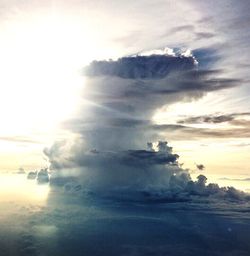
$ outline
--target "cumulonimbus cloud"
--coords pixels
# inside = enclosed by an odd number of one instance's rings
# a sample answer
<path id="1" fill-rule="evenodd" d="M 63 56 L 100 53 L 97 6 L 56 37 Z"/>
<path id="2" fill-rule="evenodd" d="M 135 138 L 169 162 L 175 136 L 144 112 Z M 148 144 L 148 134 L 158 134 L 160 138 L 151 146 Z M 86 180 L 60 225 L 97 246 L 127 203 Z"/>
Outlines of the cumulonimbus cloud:
<path id="1" fill-rule="evenodd" d="M 153 51 L 153 55 L 143 54 L 122 58 L 115 61 L 95 61 L 85 68 L 86 85 L 82 100 L 82 107 L 77 118 L 65 122 L 65 127 L 76 134 L 76 138 L 71 141 L 57 142 L 50 148 L 44 150 L 45 155 L 49 158 L 53 172 L 51 179 L 52 184 L 56 185 L 74 181 L 75 176 L 81 186 L 102 194 L 109 193 L 117 195 L 118 191 L 126 191 L 126 195 L 136 191 L 143 191 L 145 196 L 162 191 L 165 198 L 179 197 L 183 199 L 182 193 L 206 195 L 222 193 L 223 191 L 212 185 L 207 187 L 200 179 L 196 183 L 191 180 L 188 170 L 183 169 L 178 162 L 178 155 L 172 152 L 172 148 L 168 146 L 167 142 L 161 141 L 157 143 L 145 143 L 149 141 L 157 141 L 162 139 L 161 134 L 156 126 L 152 123 L 151 119 L 157 108 L 185 99 L 190 100 L 201 97 L 207 92 L 229 88 L 237 85 L 237 80 L 229 79 L 215 78 L 220 71 L 216 70 L 199 70 L 197 65 L 198 61 L 191 53 L 175 53 L 169 50 L 160 55 L 158 51 Z"/>

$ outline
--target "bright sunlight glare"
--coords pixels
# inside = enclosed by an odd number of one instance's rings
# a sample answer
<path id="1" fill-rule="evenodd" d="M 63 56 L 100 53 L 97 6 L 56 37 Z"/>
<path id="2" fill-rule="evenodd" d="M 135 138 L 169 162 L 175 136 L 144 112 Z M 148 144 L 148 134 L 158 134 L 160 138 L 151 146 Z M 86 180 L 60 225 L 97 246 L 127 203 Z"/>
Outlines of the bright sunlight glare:
<path id="1" fill-rule="evenodd" d="M 91 55 L 94 50 L 94 45 L 83 37 L 79 37 L 79 32 L 80 28 L 60 17 L 48 16 L 47 18 L 37 19 L 32 22 L 29 20 L 15 21 L 19 24 L 14 23 L 6 24 L 4 28 L 3 38 L 0 38 L 0 52 L 1 56 L 0 63 L 1 72 L 0 81 L 1 86 L 0 105 L 1 126 L 0 131 L 1 136 L 13 135 L 37 133 L 42 132 L 46 132 L 55 127 L 58 123 L 72 114 L 76 107 L 80 94 L 80 90 L 84 85 L 84 78 L 81 74 L 81 68 L 91 59 Z M 80 30 L 85 33 L 86 38 L 90 38 L 88 30 L 84 31 L 84 27 Z M 79 54 L 84 55 L 85 59 L 79 58 Z"/>

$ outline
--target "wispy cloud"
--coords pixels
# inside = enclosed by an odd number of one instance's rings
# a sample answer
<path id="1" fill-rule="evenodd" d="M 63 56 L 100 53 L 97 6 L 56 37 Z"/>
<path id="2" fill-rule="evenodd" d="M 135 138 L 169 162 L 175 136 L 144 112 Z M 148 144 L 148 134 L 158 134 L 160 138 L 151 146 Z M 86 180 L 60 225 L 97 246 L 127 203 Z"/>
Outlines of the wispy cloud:
<path id="1" fill-rule="evenodd" d="M 1 136 L 0 139 L 2 141 L 4 141 L 16 143 L 20 143 L 37 144 L 41 144 L 42 142 L 38 140 L 30 138 L 29 136 L 25 137 L 27 136 Z"/>

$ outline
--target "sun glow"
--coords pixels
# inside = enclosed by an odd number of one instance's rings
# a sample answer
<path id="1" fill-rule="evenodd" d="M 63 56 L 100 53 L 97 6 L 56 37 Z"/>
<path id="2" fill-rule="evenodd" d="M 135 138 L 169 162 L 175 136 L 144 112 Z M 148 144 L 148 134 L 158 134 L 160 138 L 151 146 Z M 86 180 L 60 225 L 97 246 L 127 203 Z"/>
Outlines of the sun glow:
<path id="1" fill-rule="evenodd" d="M 66 11 L 56 10 L 52 8 L 45 12 L 39 9 L 34 11 L 9 13 L 8 18 L 1 22 L 0 41 L 0 67 L 1 71 L 0 80 L 1 93 L 0 98 L 0 155 L 2 159 L 0 166 L 0 171 L 10 170 L 23 166 L 29 169 L 40 167 L 39 162 L 42 157 L 43 148 L 66 136 L 71 136 L 70 132 L 64 129 L 62 122 L 73 117 L 81 103 L 81 97 L 85 89 L 85 79 L 82 74 L 82 68 L 94 59 L 104 59 L 108 56 L 117 56 L 119 51 L 113 44 L 107 44 L 107 31 L 99 29 L 99 23 L 91 16 Z M 8 148 L 8 155 L 5 153 Z"/>
<path id="2" fill-rule="evenodd" d="M 0 202 L 10 201 L 14 200 L 18 202 L 29 202 L 46 203 L 47 198 L 50 190 L 50 188 L 48 184 L 40 185 L 38 185 L 36 181 L 32 180 L 27 180 L 26 175 L 20 174 L 1 174 L 0 177 Z"/>
<path id="3" fill-rule="evenodd" d="M 1 136 L 26 134 L 47 132 L 56 127 L 59 122 L 71 115 L 76 108 L 79 99 L 80 91 L 83 87 L 84 83 L 84 79 L 80 71 L 83 66 L 89 61 L 94 50 L 94 45 L 89 41 L 79 36 L 80 27 L 76 27 L 74 23 L 69 23 L 61 17 L 50 16 L 45 18 L 31 21 L 22 20 L 19 24 L 14 23 L 6 24 L 0 39 L 0 52 L 1 56 L 0 63 L 1 72 L 0 81 L 1 86 L 0 105 L 1 126 L 0 131 Z M 88 30 L 81 29 L 88 39 Z"/>

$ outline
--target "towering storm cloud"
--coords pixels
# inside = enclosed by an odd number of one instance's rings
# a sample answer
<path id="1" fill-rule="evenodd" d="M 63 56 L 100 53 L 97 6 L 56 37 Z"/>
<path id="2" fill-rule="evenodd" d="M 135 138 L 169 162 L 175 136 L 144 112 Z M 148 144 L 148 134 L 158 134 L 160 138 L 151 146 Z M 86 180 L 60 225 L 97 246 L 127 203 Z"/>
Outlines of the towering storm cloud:
<path id="1" fill-rule="evenodd" d="M 84 73 L 87 78 L 85 87 L 82 96 L 82 107 L 77 118 L 65 122 L 65 126 L 69 129 L 83 136 L 89 147 L 95 148 L 99 150 L 136 149 L 145 147 L 146 142 L 167 139 L 164 137 L 159 137 L 159 128 L 152 123 L 152 117 L 158 108 L 180 101 L 187 101 L 199 98 L 208 92 L 218 90 L 229 88 L 237 85 L 239 81 L 232 79 L 222 79 L 222 71 L 218 70 L 209 70 L 199 69 L 198 61 L 191 52 L 157 51 L 151 51 L 151 56 L 147 53 L 128 57 L 124 57 L 115 61 L 95 61 L 85 68 Z"/>
<path id="2" fill-rule="evenodd" d="M 66 121 L 64 125 L 77 135 L 74 141 L 57 142 L 50 148 L 43 151 L 50 161 L 53 172 L 51 184 L 63 184 L 69 181 L 73 182 L 76 176 L 78 181 L 83 187 L 96 191 L 108 192 L 121 190 L 132 191 L 140 190 L 147 191 L 170 189 L 175 192 L 185 190 L 188 184 L 192 191 L 196 189 L 196 183 L 190 185 L 191 179 L 188 172 L 181 167 L 178 162 L 178 155 L 173 153 L 167 142 L 163 142 L 166 138 L 161 128 L 152 122 L 152 116 L 158 108 L 182 100 L 188 101 L 201 97 L 209 91 L 219 90 L 229 88 L 235 85 L 237 81 L 231 79 L 215 78 L 221 72 L 217 70 L 198 70 L 198 60 L 189 52 L 164 50 L 158 51 L 121 58 L 117 60 L 101 61 L 94 61 L 83 70 L 86 77 L 86 85 L 82 94 L 82 105 L 77 118 Z M 197 184 L 201 183 L 200 179 Z"/>

